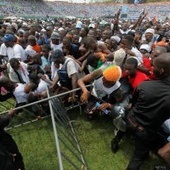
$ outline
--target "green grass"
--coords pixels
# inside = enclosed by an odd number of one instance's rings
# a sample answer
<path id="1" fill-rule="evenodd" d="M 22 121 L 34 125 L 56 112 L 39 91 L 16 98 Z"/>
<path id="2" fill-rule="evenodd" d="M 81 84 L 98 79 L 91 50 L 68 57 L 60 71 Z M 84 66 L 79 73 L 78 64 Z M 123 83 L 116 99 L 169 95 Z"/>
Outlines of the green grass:
<path id="1" fill-rule="evenodd" d="M 76 132 L 78 139 L 80 145 L 86 160 L 89 170 L 124 170 L 126 167 L 133 152 L 134 145 L 134 141 L 128 136 L 124 138 L 120 145 L 120 150 L 115 154 L 112 153 L 110 147 L 110 142 L 114 135 L 114 128 L 111 119 L 107 117 L 103 116 L 99 117 L 95 120 L 91 121 L 87 120 L 84 114 L 79 114 L 78 109 L 74 109 L 69 112 L 69 116 L 72 121 L 73 119 L 73 126 Z M 55 143 L 51 121 L 51 117 L 46 119 L 37 121 L 33 123 L 28 124 L 9 130 L 9 132 L 13 137 L 18 145 L 21 152 L 24 158 L 24 161 L 26 166 L 26 170 L 57 170 L 59 169 L 58 165 L 57 152 L 55 147 Z M 152 170 L 155 164 L 156 165 L 162 164 L 162 161 L 155 155 L 151 155 L 145 162 L 141 169 L 142 170 Z M 23 113 L 15 117 L 11 125 L 14 125 L 30 119 L 34 118 L 33 115 Z M 70 165 L 67 161 L 63 160 L 64 168 L 66 170 L 74 170 L 75 168 Z M 71 153 L 68 150 L 60 141 L 61 151 L 72 157 Z M 60 137 L 65 140 L 67 139 L 60 133 Z M 73 161 L 76 161 L 75 158 L 72 158 Z M 61 128 L 63 130 L 67 130 L 62 127 Z M 66 141 L 67 145 L 69 143 Z M 79 166 L 81 167 L 81 163 Z"/>

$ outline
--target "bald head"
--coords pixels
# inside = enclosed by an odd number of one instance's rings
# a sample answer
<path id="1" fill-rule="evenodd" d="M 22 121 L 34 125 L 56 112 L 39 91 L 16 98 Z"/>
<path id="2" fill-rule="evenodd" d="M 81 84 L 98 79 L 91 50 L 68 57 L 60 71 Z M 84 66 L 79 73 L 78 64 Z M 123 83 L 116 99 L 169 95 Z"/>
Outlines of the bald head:
<path id="1" fill-rule="evenodd" d="M 153 64 L 154 68 L 154 72 L 155 72 L 157 77 L 160 78 L 164 78 L 170 76 L 170 53 L 163 53 L 161 54 L 157 57 L 154 59 Z"/>
<path id="2" fill-rule="evenodd" d="M 167 53 L 167 48 L 165 47 L 160 46 L 156 46 L 153 52 L 154 57 L 156 57 L 161 54 L 163 53 Z"/>

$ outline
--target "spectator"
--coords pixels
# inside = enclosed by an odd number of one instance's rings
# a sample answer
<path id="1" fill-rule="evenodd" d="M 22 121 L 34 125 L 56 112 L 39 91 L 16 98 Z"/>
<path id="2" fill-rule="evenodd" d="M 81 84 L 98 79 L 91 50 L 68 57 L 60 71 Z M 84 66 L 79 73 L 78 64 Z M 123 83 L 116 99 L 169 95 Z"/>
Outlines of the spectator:
<path id="1" fill-rule="evenodd" d="M 54 80 L 53 87 L 55 90 L 55 86 L 56 88 L 58 82 L 60 83 L 62 87 L 65 87 L 71 90 L 71 89 L 75 89 L 78 85 L 77 84 L 78 77 L 79 78 L 85 75 L 83 73 L 79 73 L 79 69 L 80 67 L 78 63 L 77 63 L 71 58 L 67 56 L 64 57 L 64 55 L 60 50 L 56 50 L 52 55 L 52 60 L 57 68 L 58 68 L 57 74 Z M 70 100 L 75 101 L 76 99 L 76 92 L 74 92 L 70 94 Z M 60 67 L 61 63 L 62 65 L 60 69 Z"/>
<path id="2" fill-rule="evenodd" d="M 12 58 L 7 65 L 7 70 L 9 77 L 12 80 L 10 81 L 22 83 L 24 84 L 29 82 L 29 78 L 28 76 L 29 74 L 28 69 L 28 65 L 22 62 L 18 61 L 18 59 L 14 58 Z"/>

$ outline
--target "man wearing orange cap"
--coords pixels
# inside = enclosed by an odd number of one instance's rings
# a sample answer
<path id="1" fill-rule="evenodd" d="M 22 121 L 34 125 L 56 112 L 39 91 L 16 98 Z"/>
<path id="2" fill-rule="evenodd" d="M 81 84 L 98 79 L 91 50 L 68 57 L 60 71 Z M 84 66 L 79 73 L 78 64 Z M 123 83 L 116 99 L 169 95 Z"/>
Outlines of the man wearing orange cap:
<path id="1" fill-rule="evenodd" d="M 80 100 L 84 103 L 86 103 L 90 97 L 95 103 L 94 98 L 95 97 L 91 97 L 94 96 L 101 101 L 105 101 L 104 103 L 102 102 L 102 103 L 98 109 L 103 111 L 103 110 L 112 108 L 112 104 L 119 102 L 123 99 L 124 95 L 122 92 L 123 92 L 121 88 L 121 83 L 119 82 L 119 78 L 120 80 L 122 74 L 121 69 L 119 66 L 117 66 L 113 65 L 115 66 L 110 66 L 104 69 L 98 69 L 85 76 L 78 80 L 78 84 L 82 91 L 82 96 L 81 94 Z M 93 88 L 91 94 L 89 91 L 86 86 L 86 84 L 92 82 L 93 80 Z"/>

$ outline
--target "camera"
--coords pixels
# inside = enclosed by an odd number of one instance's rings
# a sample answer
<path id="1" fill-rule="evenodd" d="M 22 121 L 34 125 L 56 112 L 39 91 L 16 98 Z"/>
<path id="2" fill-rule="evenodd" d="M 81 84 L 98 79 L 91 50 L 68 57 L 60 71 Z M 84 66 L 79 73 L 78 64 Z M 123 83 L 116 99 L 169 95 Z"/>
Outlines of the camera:
<path id="1" fill-rule="evenodd" d="M 115 104 L 110 113 L 110 115 L 111 115 L 113 119 L 113 123 L 116 128 L 117 129 L 125 132 L 127 128 L 126 123 L 124 119 L 126 114 L 130 99 L 130 96 L 128 96 L 120 103 Z"/>

